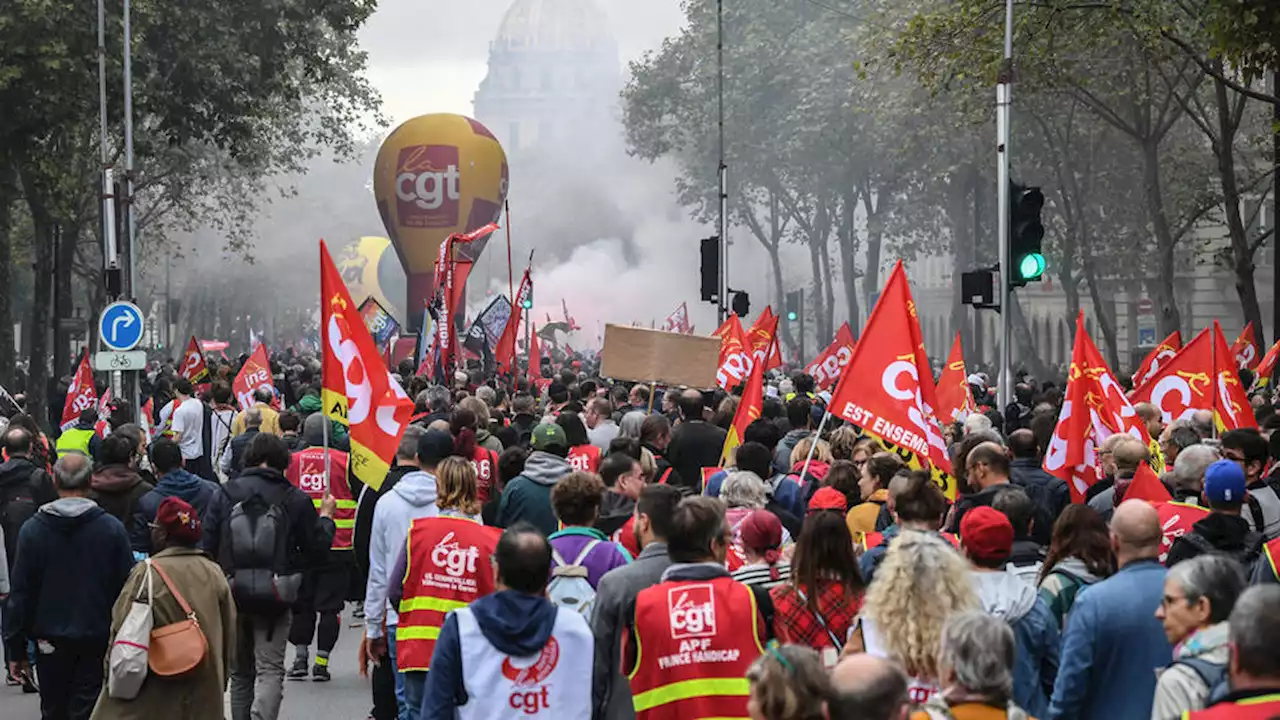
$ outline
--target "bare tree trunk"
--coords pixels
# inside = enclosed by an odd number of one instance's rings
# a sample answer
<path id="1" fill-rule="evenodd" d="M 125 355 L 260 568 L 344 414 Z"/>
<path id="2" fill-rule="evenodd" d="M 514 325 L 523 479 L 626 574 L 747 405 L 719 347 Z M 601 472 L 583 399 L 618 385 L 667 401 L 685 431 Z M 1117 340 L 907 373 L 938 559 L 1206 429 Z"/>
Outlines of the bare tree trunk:
<path id="1" fill-rule="evenodd" d="M 6 163 L 0 166 L 0 384 L 11 389 L 15 362 L 15 344 L 10 294 L 13 285 L 12 268 L 12 252 L 13 210 L 19 194 L 13 167 Z"/>
<path id="2" fill-rule="evenodd" d="M 1144 183 L 1144 192 L 1147 214 L 1157 240 L 1158 256 L 1158 274 L 1156 286 L 1157 313 L 1161 335 L 1166 336 L 1177 330 L 1182 330 L 1181 318 L 1175 295 L 1176 258 L 1175 249 L 1176 242 L 1164 206 L 1160 172 L 1159 139 L 1148 138 L 1142 144 Z"/>
<path id="3" fill-rule="evenodd" d="M 880 197 L 873 197 L 869 183 L 863 188 L 862 199 L 866 213 L 867 233 L 867 261 L 863 281 L 864 301 L 869 308 L 874 306 L 873 299 L 880 292 L 879 274 L 881 259 L 884 227 L 883 218 L 880 211 L 886 202 Z"/>
<path id="4" fill-rule="evenodd" d="M 31 184 L 24 179 L 25 194 L 32 217 L 34 254 L 32 310 L 28 325 L 30 353 L 29 381 L 27 399 L 28 413 L 45 428 L 50 430 L 58 424 L 50 421 L 47 403 L 51 388 L 49 368 L 49 344 L 50 311 L 52 303 L 55 246 L 53 221 Z"/>
<path id="5" fill-rule="evenodd" d="M 824 243 L 821 260 L 822 264 L 825 311 L 823 331 L 818 337 L 818 346 L 815 352 L 834 335 L 834 281 L 829 250 Z"/>
<path id="6" fill-rule="evenodd" d="M 1096 268 L 1091 258 L 1086 254 L 1083 263 L 1084 277 L 1089 289 L 1099 327 L 1103 335 L 1104 347 L 1108 362 L 1113 371 L 1118 373 L 1122 373 L 1120 361 L 1113 305 L 1109 291 L 1105 299 Z M 1071 325 L 1074 339 L 1074 320 Z"/>
<path id="7" fill-rule="evenodd" d="M 860 333 L 860 304 L 857 289 L 856 257 L 858 250 L 857 230 L 854 225 L 857 197 L 857 191 L 850 182 L 846 187 L 842 203 L 842 219 L 840 231 L 837 235 L 840 251 L 842 278 L 848 312 L 848 321 L 855 337 Z"/>
<path id="8" fill-rule="evenodd" d="M 1236 290 L 1241 302 L 1245 322 L 1253 324 L 1259 344 L 1266 348 L 1266 339 L 1255 279 L 1254 252 L 1250 245 L 1241 212 L 1241 199 L 1236 174 L 1234 147 L 1238 120 L 1233 110 L 1227 87 L 1222 81 L 1214 80 L 1218 127 L 1218 140 L 1215 152 L 1223 195 L 1223 206 L 1231 243 Z"/>

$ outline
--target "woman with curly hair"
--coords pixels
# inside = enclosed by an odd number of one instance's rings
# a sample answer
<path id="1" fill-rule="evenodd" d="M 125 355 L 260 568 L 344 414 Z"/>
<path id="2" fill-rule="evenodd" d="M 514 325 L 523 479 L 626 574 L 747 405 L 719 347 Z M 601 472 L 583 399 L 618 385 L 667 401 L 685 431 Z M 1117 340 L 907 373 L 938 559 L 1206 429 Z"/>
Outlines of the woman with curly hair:
<path id="1" fill-rule="evenodd" d="M 1111 549 L 1109 529 L 1099 513 L 1087 505 L 1071 504 L 1066 507 L 1054 525 L 1050 544 L 1042 568 L 1038 584 L 1040 597 L 1045 600 L 1058 623 L 1060 629 L 1065 628 L 1066 618 L 1080 590 L 1112 575 L 1115 571 L 1115 559 Z"/>
<path id="2" fill-rule="evenodd" d="M 910 678 L 910 696 L 913 703 L 923 703 L 939 691 L 941 675 L 938 663 L 938 653 L 944 625 L 953 614 L 980 608 L 967 563 L 947 542 L 934 534 L 916 531 L 903 531 L 891 544 L 868 592 L 859 620 L 845 651 L 860 651 L 894 660 L 902 665 Z"/>
<path id="3" fill-rule="evenodd" d="M 750 684 L 748 711 L 752 720 L 821 720 L 827 717 L 826 704 L 832 692 L 830 679 L 816 652 L 809 648 L 797 645 L 782 645 L 771 644 L 764 654 L 755 660 L 745 675 Z"/>

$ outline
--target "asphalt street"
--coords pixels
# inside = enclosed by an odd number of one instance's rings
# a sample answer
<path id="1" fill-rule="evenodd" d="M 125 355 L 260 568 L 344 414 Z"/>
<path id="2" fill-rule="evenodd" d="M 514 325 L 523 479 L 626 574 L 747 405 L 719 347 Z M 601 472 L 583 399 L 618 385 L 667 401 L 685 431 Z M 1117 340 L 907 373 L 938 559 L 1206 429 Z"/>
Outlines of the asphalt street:
<path id="1" fill-rule="evenodd" d="M 338 643 L 333 653 L 330 668 L 333 679 L 327 683 L 304 681 L 286 681 L 283 705 L 280 716 L 281 720 L 365 720 L 371 707 L 370 692 L 367 679 L 359 677 L 355 660 L 363 628 L 350 628 L 349 613 L 345 613 Z M 38 720 L 40 716 L 38 695 L 24 695 L 17 687 L 0 687 L 0 720 Z M 286 667 L 293 661 L 293 651 L 290 647 L 286 660 Z M 230 717 L 228 708 L 225 717 Z"/>

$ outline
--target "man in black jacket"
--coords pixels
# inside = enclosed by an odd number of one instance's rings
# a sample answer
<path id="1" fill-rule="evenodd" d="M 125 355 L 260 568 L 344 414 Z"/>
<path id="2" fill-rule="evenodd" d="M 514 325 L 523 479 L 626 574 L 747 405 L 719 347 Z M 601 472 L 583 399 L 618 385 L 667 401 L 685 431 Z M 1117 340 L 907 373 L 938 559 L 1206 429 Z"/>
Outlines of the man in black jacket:
<path id="1" fill-rule="evenodd" d="M 1190 532 L 1175 539 L 1170 548 L 1166 561 L 1168 567 L 1206 553 L 1214 552 L 1233 557 L 1247 570 L 1251 569 L 1259 557 L 1263 543 L 1262 533 L 1251 530 L 1249 523 L 1241 515 L 1246 493 L 1246 476 L 1238 464 L 1230 460 L 1219 460 L 1209 466 L 1205 473 L 1202 497 L 1212 512 L 1193 525 Z"/>
<path id="2" fill-rule="evenodd" d="M 289 535 L 286 545 L 288 566 L 280 576 L 298 574 L 325 561 L 336 530 L 332 517 L 336 509 L 336 501 L 326 493 L 318 513 L 310 497 L 292 485 L 284 475 L 290 463 L 290 452 L 282 439 L 271 434 L 258 433 L 249 444 L 244 457 L 245 470 L 236 479 L 228 481 L 210 504 L 205 521 L 203 548 L 216 556 L 229 574 L 238 569 L 232 557 L 230 521 L 237 505 L 258 494 L 271 505 L 283 507 Z M 284 665 L 291 605 L 283 601 L 275 611 L 244 608 L 238 596 L 237 639 L 231 678 L 231 715 L 234 720 L 262 719 L 273 720 L 278 717 L 282 699 L 285 670 Z"/>
<path id="3" fill-rule="evenodd" d="M 675 473 L 685 485 L 699 492 L 701 485 L 701 469 L 705 467 L 718 467 L 726 435 L 725 430 L 703 420 L 704 400 L 701 391 L 690 389 L 681 394 L 678 402 L 681 420 L 672 431 L 670 441 L 666 449 L 666 456 L 673 466 Z"/>
<path id="4" fill-rule="evenodd" d="M 30 677 L 29 640 L 37 644 L 42 717 L 88 719 L 102 686 L 102 669 L 110 637 L 113 606 L 133 567 L 133 555 L 124 525 L 89 498 L 92 469 L 89 458 L 74 452 L 58 460 L 54 469 L 59 498 L 42 506 L 19 532 L 11 593 L 4 615 L 4 638 L 8 649 L 10 673 L 17 678 Z"/>
<path id="5" fill-rule="evenodd" d="M 1021 428 L 1008 436 L 1008 445 L 1012 458 L 1010 465 L 1010 481 L 1023 489 L 1039 511 L 1039 517 L 1033 530 L 1033 538 L 1040 546 L 1047 546 L 1050 542 L 1053 524 L 1070 502 L 1070 491 L 1065 482 L 1043 470 L 1038 443 L 1031 430 Z"/>

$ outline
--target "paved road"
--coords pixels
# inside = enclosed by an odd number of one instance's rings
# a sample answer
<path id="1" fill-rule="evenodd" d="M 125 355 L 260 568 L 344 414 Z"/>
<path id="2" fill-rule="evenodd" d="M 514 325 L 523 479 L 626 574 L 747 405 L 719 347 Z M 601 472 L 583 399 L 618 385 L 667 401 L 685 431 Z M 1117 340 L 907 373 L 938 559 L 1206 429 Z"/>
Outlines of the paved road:
<path id="1" fill-rule="evenodd" d="M 369 687 L 366 680 L 358 676 L 355 660 L 362 628 L 351 628 L 346 615 L 331 665 L 332 681 L 328 683 L 298 682 L 286 681 L 283 707 L 280 716 L 281 720 L 366 720 L 371 704 Z M 22 695 L 20 688 L 0 687 L 0 720 L 39 720 L 38 695 Z M 290 648 L 286 663 L 292 663 L 292 648 Z"/>

